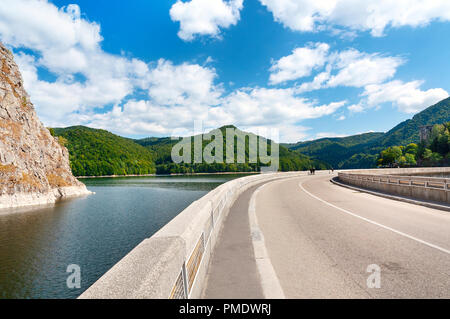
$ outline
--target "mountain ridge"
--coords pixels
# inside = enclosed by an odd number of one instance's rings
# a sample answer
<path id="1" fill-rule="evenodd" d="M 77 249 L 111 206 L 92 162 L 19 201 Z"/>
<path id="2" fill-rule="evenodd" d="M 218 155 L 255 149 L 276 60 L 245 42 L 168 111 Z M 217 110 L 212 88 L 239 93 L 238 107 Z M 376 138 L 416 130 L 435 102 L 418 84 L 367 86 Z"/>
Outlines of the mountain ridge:
<path id="1" fill-rule="evenodd" d="M 388 131 L 384 133 L 379 132 L 359 134 L 340 138 L 323 138 L 315 140 L 289 144 L 289 148 L 299 151 L 314 159 L 326 161 L 336 168 L 366 168 L 375 167 L 375 160 L 379 153 L 384 149 L 391 146 L 402 145 L 406 145 L 410 143 L 418 143 L 420 139 L 419 134 L 419 127 L 427 125 L 441 124 L 450 121 L 450 97 L 449 97 L 427 108 L 416 114 L 411 118 L 400 123 Z M 359 143 L 350 143 L 346 142 L 359 138 L 366 137 L 361 139 Z"/>
<path id="2" fill-rule="evenodd" d="M 179 141 L 170 137 L 148 137 L 140 139 L 133 139 L 119 136 L 106 130 L 91 128 L 83 126 L 73 126 L 66 128 L 54 128 L 55 134 L 68 140 L 68 148 L 71 155 L 71 166 L 76 176 L 123 175 L 129 175 L 159 173 L 163 174 L 176 173 L 247 171 L 251 172 L 259 169 L 261 165 L 240 165 L 236 163 L 232 165 L 206 164 L 175 164 L 171 162 L 171 148 Z M 411 119 L 402 122 L 387 132 L 371 132 L 342 137 L 323 138 L 290 144 L 280 143 L 280 170 L 307 169 L 311 167 L 322 168 L 367 168 L 374 167 L 379 153 L 386 147 L 398 145 L 404 145 L 414 142 L 418 143 L 420 126 L 444 123 L 450 120 L 450 97 L 414 115 Z M 86 135 L 89 132 L 97 136 L 90 140 L 85 135 L 83 144 L 77 140 L 77 133 Z M 239 130 L 235 125 L 226 125 L 218 128 L 224 133 L 227 128 L 234 128 L 246 134 L 253 134 Z M 80 162 L 76 156 L 89 156 L 85 161 L 92 161 L 88 166 L 85 162 Z M 99 149 L 101 153 L 91 154 L 93 149 Z M 95 165 L 103 167 L 95 169 Z M 81 154 L 84 149 L 87 154 Z"/>

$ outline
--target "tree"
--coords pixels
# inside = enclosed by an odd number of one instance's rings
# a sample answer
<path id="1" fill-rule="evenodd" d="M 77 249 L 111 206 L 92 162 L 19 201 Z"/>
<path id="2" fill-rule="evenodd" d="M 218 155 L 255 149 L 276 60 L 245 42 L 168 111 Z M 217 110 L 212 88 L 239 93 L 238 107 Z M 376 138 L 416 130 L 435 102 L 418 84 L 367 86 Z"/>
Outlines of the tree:
<path id="1" fill-rule="evenodd" d="M 407 145 L 405 151 L 406 154 L 411 154 L 415 156 L 417 154 L 419 147 L 418 145 L 414 143 L 411 143 Z"/>
<path id="2" fill-rule="evenodd" d="M 417 162 L 415 158 L 414 154 L 408 153 L 405 154 L 406 164 L 409 166 L 416 166 L 417 164 Z"/>
<path id="3" fill-rule="evenodd" d="M 381 152 L 380 157 L 381 161 L 378 162 L 382 165 L 390 165 L 398 163 L 403 155 L 403 147 L 401 146 L 392 146 Z"/>

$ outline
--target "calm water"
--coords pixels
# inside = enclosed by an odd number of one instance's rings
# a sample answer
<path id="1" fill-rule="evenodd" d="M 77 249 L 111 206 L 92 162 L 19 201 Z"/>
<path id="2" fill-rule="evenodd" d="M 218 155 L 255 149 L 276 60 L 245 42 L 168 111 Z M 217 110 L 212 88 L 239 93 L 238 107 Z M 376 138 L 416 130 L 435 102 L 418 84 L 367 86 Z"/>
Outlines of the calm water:
<path id="1" fill-rule="evenodd" d="M 82 180 L 95 195 L 60 202 L 50 207 L 29 210 L 0 211 L 0 299 L 7 298 L 76 298 L 110 268 L 144 239 L 152 235 L 191 203 L 222 183 L 242 175 L 205 175 L 201 176 L 176 176 L 88 179 Z M 68 275 L 67 266 L 71 264 L 78 264 L 81 268 L 81 289 L 67 289 L 66 282 Z"/>

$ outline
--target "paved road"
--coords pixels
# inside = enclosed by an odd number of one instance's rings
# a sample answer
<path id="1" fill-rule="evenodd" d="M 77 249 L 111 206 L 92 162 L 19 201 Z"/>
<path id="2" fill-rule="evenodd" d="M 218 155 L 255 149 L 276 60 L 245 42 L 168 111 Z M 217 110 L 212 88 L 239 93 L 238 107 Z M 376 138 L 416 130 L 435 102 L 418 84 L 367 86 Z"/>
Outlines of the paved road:
<path id="1" fill-rule="evenodd" d="M 265 238 L 265 245 L 277 277 L 287 298 L 450 298 L 450 213 L 420 206 L 391 200 L 343 188 L 330 183 L 330 175 L 307 176 L 267 183 L 259 192 L 256 198 L 256 213 L 259 226 Z M 215 250 L 205 295 L 206 298 L 257 297 L 262 295 L 262 286 L 255 283 L 259 276 L 252 261 L 253 255 L 248 219 L 245 207 L 248 203 L 252 189 L 239 198 L 236 204 L 239 209 L 232 208 L 229 217 L 225 222 L 218 248 L 222 245 L 228 248 Z M 380 288 L 367 288 L 368 265 L 378 265 L 381 270 Z M 244 258 L 247 274 L 241 274 L 238 286 L 234 287 L 236 271 L 240 269 L 240 263 Z M 244 295 L 240 287 L 246 286 L 248 275 L 250 279 L 248 288 Z M 220 262 L 225 259 L 232 268 L 222 267 Z M 248 239 L 240 242 L 234 240 L 235 236 Z M 233 259 L 234 252 L 240 251 L 240 255 Z M 230 277 L 229 285 L 222 284 Z M 216 279 L 221 278 L 222 286 Z"/>
<path id="2" fill-rule="evenodd" d="M 250 199 L 253 193 L 260 185 L 257 185 L 244 192 L 235 202 L 231 208 L 228 216 L 225 221 L 213 254 L 207 277 L 207 284 L 204 293 L 204 297 L 210 299 L 259 299 L 264 298 L 257 269 L 251 238 L 248 214 L 248 207 Z"/>

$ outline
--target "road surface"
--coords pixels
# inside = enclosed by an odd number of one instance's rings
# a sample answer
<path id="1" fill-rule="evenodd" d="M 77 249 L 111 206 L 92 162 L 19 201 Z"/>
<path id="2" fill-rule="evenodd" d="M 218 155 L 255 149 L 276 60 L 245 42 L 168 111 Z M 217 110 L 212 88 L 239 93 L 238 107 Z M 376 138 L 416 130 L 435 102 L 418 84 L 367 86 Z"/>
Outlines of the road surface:
<path id="1" fill-rule="evenodd" d="M 204 298 L 264 298 L 265 273 L 259 273 L 253 248 L 248 213 L 249 199 L 259 187 L 255 200 L 256 220 L 263 235 L 265 246 L 277 280 L 286 298 L 450 298 L 450 213 L 417 205 L 396 201 L 341 187 L 330 183 L 331 174 L 305 176 L 272 182 L 252 188 L 238 198 L 225 222 L 213 256 L 204 293 Z"/>

